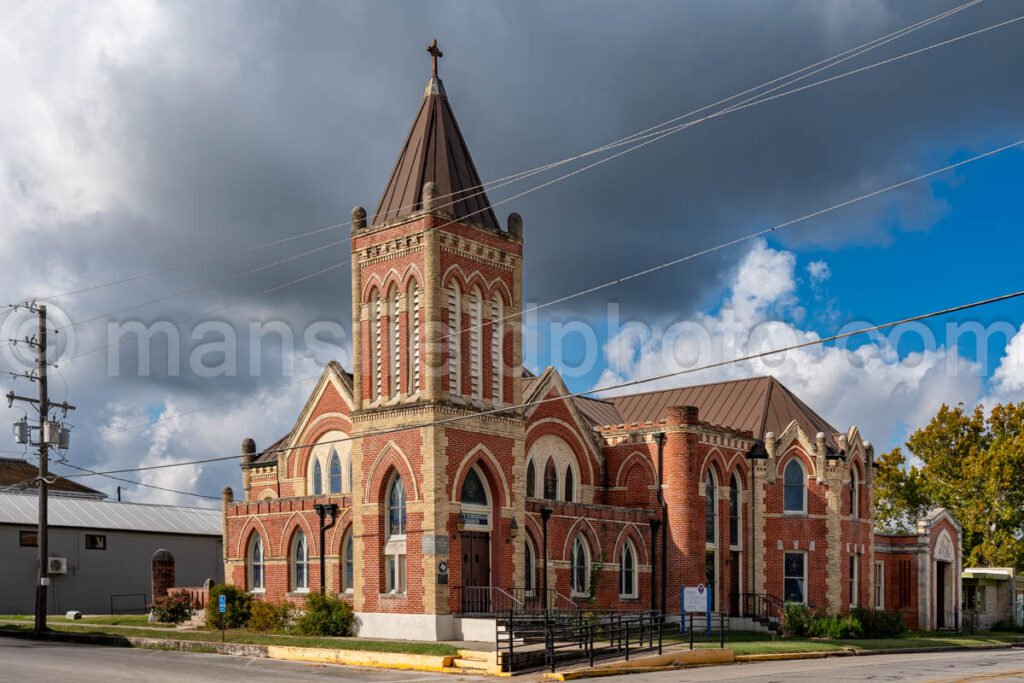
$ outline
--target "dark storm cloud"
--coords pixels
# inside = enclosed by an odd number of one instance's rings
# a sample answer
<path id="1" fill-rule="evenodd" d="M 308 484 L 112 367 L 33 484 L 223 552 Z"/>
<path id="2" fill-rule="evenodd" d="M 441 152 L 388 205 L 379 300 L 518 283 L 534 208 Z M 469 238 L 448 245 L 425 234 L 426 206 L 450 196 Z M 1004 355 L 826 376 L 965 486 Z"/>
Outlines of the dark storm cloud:
<path id="1" fill-rule="evenodd" d="M 346 221 L 354 204 L 373 210 L 415 113 L 430 66 L 423 47 L 436 36 L 445 52 L 440 68 L 455 112 L 482 177 L 494 179 L 583 151 L 724 97 L 954 6 L 951 2 L 719 2 L 400 3 L 179 3 L 159 8 L 161 29 L 126 58 L 97 62 L 95 100 L 67 103 L 61 129 L 69 145 L 84 151 L 106 150 L 102 180 L 111 197 L 101 212 L 34 220 L 19 229 L 51 237 L 2 253 L 9 297 L 68 288 L 158 269 Z M 524 214 L 526 236 L 525 297 L 542 301 L 786 220 L 950 162 L 957 152 L 978 151 L 1020 136 L 1022 30 L 1018 25 L 694 127 L 576 177 L 497 207 L 501 220 L 512 210 Z M 300 326 L 319 318 L 348 324 L 350 277 L 347 266 L 254 300 L 246 297 L 348 258 L 343 245 L 291 263 L 119 316 L 123 319 L 178 321 L 237 300 L 245 302 L 215 315 L 235 323 L 279 319 Z M 277 379 L 171 377 L 107 379 L 100 365 L 68 364 L 82 425 L 105 420 L 127 399 L 143 407 L 171 397 L 197 401 L 245 396 Z M 624 316 L 685 315 L 715 297 L 741 249 L 698 260 L 568 306 L 572 315 L 597 313 L 609 299 L 621 302 Z M 894 230 L 925 230 L 945 209 L 924 185 L 792 229 L 780 238 L 793 246 L 885 242 Z M 277 247 L 59 301 L 76 321 L 223 278 L 348 236 L 341 228 Z M 1019 10 L 1014 2 L 993 0 L 838 68 L 846 70 L 1009 18 Z M 30 159 L 12 158 L 6 166 L 11 181 L 31 193 L 41 180 Z M 571 166 L 490 193 L 494 203 L 575 167 Z M 35 258 L 45 258 L 62 278 L 53 286 L 27 267 Z M 79 332 L 80 350 L 103 343 L 101 323 Z M 241 433 L 202 446 L 235 451 Z M 35 45 L 43 60 L 62 45 Z M 86 449 L 101 447 L 80 429 Z"/>

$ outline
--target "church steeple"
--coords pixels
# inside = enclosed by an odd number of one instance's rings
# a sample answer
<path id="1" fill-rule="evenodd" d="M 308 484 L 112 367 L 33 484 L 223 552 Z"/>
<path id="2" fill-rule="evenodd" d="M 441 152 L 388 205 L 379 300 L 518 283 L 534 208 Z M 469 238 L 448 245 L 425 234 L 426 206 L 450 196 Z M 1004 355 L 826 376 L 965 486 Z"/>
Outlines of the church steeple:
<path id="1" fill-rule="evenodd" d="M 372 222 L 374 226 L 392 222 L 422 210 L 422 192 L 425 183 L 432 182 L 437 186 L 439 210 L 455 219 L 477 224 L 496 230 L 500 229 L 450 105 L 442 82 L 438 75 L 438 59 L 443 56 L 435 40 L 427 49 L 432 58 L 432 74 L 428 82 L 424 97 L 407 139 L 376 210 Z"/>

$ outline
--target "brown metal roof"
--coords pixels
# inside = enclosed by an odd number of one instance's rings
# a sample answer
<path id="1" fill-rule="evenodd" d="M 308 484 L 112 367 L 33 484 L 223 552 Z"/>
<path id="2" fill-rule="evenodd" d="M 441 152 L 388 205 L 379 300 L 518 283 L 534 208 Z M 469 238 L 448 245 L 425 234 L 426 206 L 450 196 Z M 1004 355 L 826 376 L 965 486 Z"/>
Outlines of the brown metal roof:
<path id="1" fill-rule="evenodd" d="M 782 433 L 794 419 L 803 431 L 812 438 L 819 432 L 824 432 L 829 445 L 835 450 L 837 430 L 777 380 L 770 376 L 745 379 L 609 398 L 620 416 L 619 423 L 629 424 L 661 421 L 670 407 L 688 405 L 698 407 L 700 421 L 738 431 L 751 432 L 757 439 L 763 439 L 766 432 Z"/>
<path id="2" fill-rule="evenodd" d="M 439 194 L 439 205 L 456 219 L 462 219 L 499 230 L 499 224 L 487 197 L 445 93 L 444 86 L 439 78 L 431 77 L 422 102 L 407 139 L 389 180 L 372 221 L 372 225 L 387 223 L 421 210 L 421 197 L 424 184 L 432 180 L 437 186 Z"/>
<path id="3" fill-rule="evenodd" d="M 8 458 L 0 458 L 0 489 L 18 490 L 35 489 L 28 483 L 38 475 L 38 468 L 36 464 L 24 460 Z M 49 485 L 49 491 L 56 493 L 64 493 L 105 498 L 106 494 L 68 479 L 58 476 L 55 482 Z"/>

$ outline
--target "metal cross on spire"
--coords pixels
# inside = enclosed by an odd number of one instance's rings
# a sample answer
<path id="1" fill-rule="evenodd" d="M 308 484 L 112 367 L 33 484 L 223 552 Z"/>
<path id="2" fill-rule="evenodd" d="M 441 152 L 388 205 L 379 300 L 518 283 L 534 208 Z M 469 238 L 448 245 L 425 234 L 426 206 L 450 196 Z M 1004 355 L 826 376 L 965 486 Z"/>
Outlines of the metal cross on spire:
<path id="1" fill-rule="evenodd" d="M 438 73 L 438 59 L 444 56 L 438 45 L 436 37 L 432 42 L 425 50 L 432 56 L 432 76 L 437 79 Z"/>

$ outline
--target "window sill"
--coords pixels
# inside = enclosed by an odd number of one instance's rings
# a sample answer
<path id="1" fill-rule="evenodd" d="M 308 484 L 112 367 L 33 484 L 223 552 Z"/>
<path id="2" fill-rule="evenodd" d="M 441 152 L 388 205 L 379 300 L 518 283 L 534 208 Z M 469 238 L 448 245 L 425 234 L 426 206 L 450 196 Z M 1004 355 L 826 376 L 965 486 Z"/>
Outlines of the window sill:
<path id="1" fill-rule="evenodd" d="M 619 602 L 635 603 L 639 603 L 639 596 L 635 595 L 619 595 Z"/>
<path id="2" fill-rule="evenodd" d="M 807 517 L 808 513 L 805 511 L 783 511 L 783 516 L 796 517 Z"/>
<path id="3" fill-rule="evenodd" d="M 298 590 L 291 591 L 286 594 L 287 597 L 305 597 L 309 595 L 310 591 L 309 589 L 296 589 Z"/>
<path id="4" fill-rule="evenodd" d="M 378 595 L 380 599 L 389 600 L 399 600 L 407 598 L 407 592 L 387 592 L 383 593 L 379 593 Z"/>
<path id="5" fill-rule="evenodd" d="M 261 595 L 265 594 L 266 590 L 265 588 L 255 588 L 248 591 L 248 592 L 253 595 Z"/>

